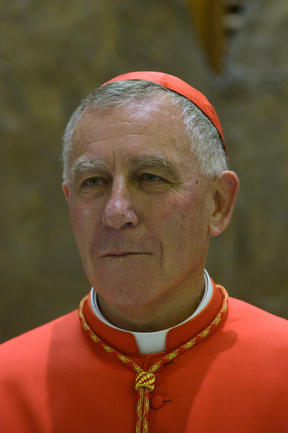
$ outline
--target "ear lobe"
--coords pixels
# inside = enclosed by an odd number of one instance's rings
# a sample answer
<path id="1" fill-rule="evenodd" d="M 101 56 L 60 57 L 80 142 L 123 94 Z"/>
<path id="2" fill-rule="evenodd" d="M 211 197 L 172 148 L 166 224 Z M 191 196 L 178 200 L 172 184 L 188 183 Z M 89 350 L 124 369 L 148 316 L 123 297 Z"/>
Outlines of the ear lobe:
<path id="1" fill-rule="evenodd" d="M 69 201 L 70 194 L 68 186 L 66 182 L 63 182 L 62 185 L 62 189 L 64 193 L 66 200 Z"/>
<path id="2" fill-rule="evenodd" d="M 217 182 L 216 188 L 214 192 L 214 212 L 211 217 L 210 222 L 210 236 L 217 236 L 225 230 L 229 223 L 231 219 L 237 195 L 239 188 L 239 181 L 238 177 L 235 172 L 231 171 L 223 171 L 221 175 Z"/>

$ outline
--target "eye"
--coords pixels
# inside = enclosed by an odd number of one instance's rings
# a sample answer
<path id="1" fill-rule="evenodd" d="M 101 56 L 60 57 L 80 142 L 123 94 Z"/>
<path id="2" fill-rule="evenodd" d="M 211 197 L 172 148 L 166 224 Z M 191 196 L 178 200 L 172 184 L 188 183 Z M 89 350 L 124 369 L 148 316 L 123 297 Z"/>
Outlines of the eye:
<path id="1" fill-rule="evenodd" d="M 143 173 L 140 177 L 140 181 L 152 183 L 166 182 L 167 181 L 163 178 L 161 176 L 150 173 Z"/>
<path id="2" fill-rule="evenodd" d="M 103 184 L 107 184 L 108 182 L 105 178 L 101 177 L 95 177 L 97 176 L 86 179 L 82 184 L 82 186 L 87 187 L 85 186 L 89 187 L 98 186 Z"/>

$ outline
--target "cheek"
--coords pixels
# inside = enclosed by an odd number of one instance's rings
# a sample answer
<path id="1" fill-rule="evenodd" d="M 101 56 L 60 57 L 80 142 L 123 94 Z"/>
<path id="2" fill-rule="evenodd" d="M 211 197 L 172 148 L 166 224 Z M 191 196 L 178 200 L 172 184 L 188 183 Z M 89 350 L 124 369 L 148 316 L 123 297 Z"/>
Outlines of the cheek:
<path id="1" fill-rule="evenodd" d="M 90 203 L 85 203 L 85 205 L 81 205 L 72 203 L 69 208 L 70 219 L 74 234 L 76 239 L 81 237 L 93 229 L 97 224 L 97 220 L 98 220 L 96 212 L 93 208 Z"/>
<path id="2" fill-rule="evenodd" d="M 157 206 L 153 207 L 153 212 L 150 212 L 149 216 L 151 223 L 148 227 L 152 227 L 152 231 L 157 230 L 156 234 L 159 238 L 162 245 L 163 252 L 165 255 L 169 252 L 175 254 L 175 252 L 181 248 L 181 244 L 186 237 L 186 236 L 190 236 L 189 230 L 191 217 L 190 216 L 190 210 L 188 204 L 182 199 L 180 200 L 174 197 L 164 202 L 158 200 Z"/>
<path id="3" fill-rule="evenodd" d="M 206 238 L 208 227 L 208 215 L 206 207 L 202 196 L 195 194 L 193 200 L 191 200 L 191 194 L 185 196 L 180 194 L 172 197 L 164 204 L 160 202 L 157 212 L 154 216 L 154 220 L 158 220 L 160 224 L 160 230 L 165 232 L 165 237 L 168 242 L 172 243 L 180 249 L 182 245 L 189 245 L 189 242 L 195 242 L 201 238 Z"/>
<path id="4" fill-rule="evenodd" d="M 172 227 L 176 226 L 180 229 L 186 225 L 189 220 L 193 219 L 193 214 L 197 213 L 198 204 L 197 203 L 198 201 L 196 196 L 192 202 L 191 198 L 191 194 L 187 194 L 173 193 L 162 201 L 161 199 L 154 203 L 153 212 L 153 216 L 155 220 L 163 221 L 163 223 L 167 224 Z"/>

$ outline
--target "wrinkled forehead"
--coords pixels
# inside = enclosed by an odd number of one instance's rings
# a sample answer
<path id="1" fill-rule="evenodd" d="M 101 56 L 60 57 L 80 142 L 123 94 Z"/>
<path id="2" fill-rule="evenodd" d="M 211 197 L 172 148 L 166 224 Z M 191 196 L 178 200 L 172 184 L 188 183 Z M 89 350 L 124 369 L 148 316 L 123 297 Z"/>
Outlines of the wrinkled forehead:
<path id="1" fill-rule="evenodd" d="M 142 134 L 153 136 L 159 140 L 165 134 L 165 140 L 178 142 L 177 137 L 181 136 L 186 136 L 186 129 L 182 113 L 179 107 L 164 92 L 160 93 L 158 92 L 157 96 L 153 95 L 148 97 L 126 100 L 123 103 L 111 104 L 103 106 L 93 105 L 86 107 L 76 125 L 72 139 L 74 150 L 78 147 L 88 143 L 92 140 L 98 140 L 105 139 L 108 135 L 110 139 L 119 139 L 126 134 L 133 134 L 137 135 Z"/>
<path id="2" fill-rule="evenodd" d="M 73 138 L 73 149 L 69 156 L 69 165 L 70 169 L 84 159 L 86 164 L 96 160 L 113 162 L 116 155 L 124 161 L 132 159 L 144 158 L 146 162 L 153 160 L 155 166 L 155 158 L 168 161 L 183 170 L 186 166 L 194 163 L 194 158 L 191 151 L 190 140 L 187 134 L 185 124 L 180 109 L 167 98 L 148 98 L 144 100 L 131 102 L 102 109 L 91 107 L 87 108 L 76 126 Z"/>

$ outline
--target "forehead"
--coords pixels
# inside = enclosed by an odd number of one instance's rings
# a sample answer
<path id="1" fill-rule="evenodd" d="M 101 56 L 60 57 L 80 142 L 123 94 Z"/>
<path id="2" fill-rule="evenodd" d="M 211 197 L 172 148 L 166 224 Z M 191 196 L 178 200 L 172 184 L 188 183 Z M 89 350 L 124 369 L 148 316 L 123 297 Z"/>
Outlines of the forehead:
<path id="1" fill-rule="evenodd" d="M 191 157 L 190 145 L 190 141 L 187 136 L 186 129 L 180 110 L 166 95 L 160 95 L 160 98 L 147 98 L 141 101 L 130 101 L 120 106 L 113 106 L 105 109 L 89 108 L 85 111 L 76 126 L 73 137 L 73 161 L 82 155 L 88 153 L 104 154 L 112 150 L 114 153 L 125 152 L 129 158 L 129 152 L 133 155 L 144 153 L 163 152 L 167 155 L 177 159 L 187 158 L 189 153 Z"/>

